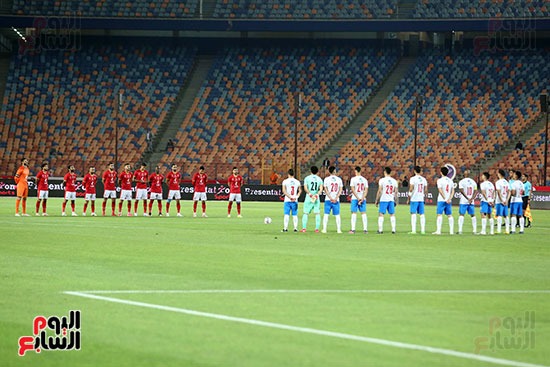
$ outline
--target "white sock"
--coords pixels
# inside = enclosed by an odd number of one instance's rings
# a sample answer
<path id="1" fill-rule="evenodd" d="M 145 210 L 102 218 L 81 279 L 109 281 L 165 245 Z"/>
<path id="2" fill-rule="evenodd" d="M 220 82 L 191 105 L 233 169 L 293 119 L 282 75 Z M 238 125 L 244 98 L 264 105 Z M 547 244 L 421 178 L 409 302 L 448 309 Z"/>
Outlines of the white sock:
<path id="1" fill-rule="evenodd" d="M 390 220 L 392 231 L 393 232 L 397 231 L 396 230 L 396 219 L 394 215 L 392 215 L 391 217 L 390 215 Z"/>
<path id="2" fill-rule="evenodd" d="M 442 216 L 440 215 L 437 216 L 436 225 L 436 231 L 437 233 L 441 233 L 442 222 L 443 220 L 442 221 Z"/>
<path id="3" fill-rule="evenodd" d="M 328 220 L 328 215 L 325 214 L 323 217 L 323 231 L 326 231 L 327 230 Z"/>
<path id="4" fill-rule="evenodd" d="M 351 213 L 351 230 L 354 231 L 355 231 L 357 215 L 356 213 Z"/>
<path id="5" fill-rule="evenodd" d="M 341 216 L 339 215 L 335 215 L 336 222 L 337 232 L 340 232 L 341 230 Z"/>
<path id="6" fill-rule="evenodd" d="M 464 221 L 464 216 L 459 216 L 458 221 L 458 232 L 461 233 L 462 233 Z"/>
<path id="7" fill-rule="evenodd" d="M 363 230 L 366 231 L 367 231 L 368 226 L 367 226 L 368 224 L 367 217 L 366 213 L 362 213 L 361 216 L 363 224 Z"/>
<path id="8" fill-rule="evenodd" d="M 506 232 L 510 232 L 510 218 L 506 217 L 505 218 L 505 226 Z"/>
<path id="9" fill-rule="evenodd" d="M 292 217 L 294 218 L 293 219 L 294 229 L 297 229 L 298 227 L 298 216 L 296 215 Z"/>
<path id="10" fill-rule="evenodd" d="M 486 233 L 487 218 L 482 218 L 481 221 L 481 233 Z"/>
<path id="11" fill-rule="evenodd" d="M 413 233 L 416 232 L 416 228 L 417 216 L 416 214 L 412 214 L 411 217 L 411 230 Z"/>
<path id="12" fill-rule="evenodd" d="M 489 220 L 490 230 L 490 234 L 494 234 L 494 218 L 490 218 Z"/>
<path id="13" fill-rule="evenodd" d="M 286 230 L 288 229 L 289 217 L 289 215 L 284 215 L 284 224 L 283 229 Z"/>
<path id="14" fill-rule="evenodd" d="M 453 234 L 454 234 L 454 217 L 450 216 L 448 217 L 450 233 Z"/>
<path id="15" fill-rule="evenodd" d="M 474 215 L 472 218 L 472 221 L 473 233 L 476 233 L 477 231 L 477 219 Z"/>
<path id="16" fill-rule="evenodd" d="M 510 232 L 512 232 L 512 233 L 516 231 L 517 220 L 516 216 L 513 216 L 511 219 L 511 225 Z"/>
<path id="17" fill-rule="evenodd" d="M 502 217 L 500 216 L 498 217 L 497 218 L 497 233 L 501 233 L 502 221 Z"/>
<path id="18" fill-rule="evenodd" d="M 379 232 L 383 232 L 384 217 L 383 216 L 379 216 L 378 221 L 378 230 Z"/>
<path id="19" fill-rule="evenodd" d="M 425 215 L 421 214 L 423 215 L 420 215 L 420 221 L 421 229 L 421 233 L 425 232 L 425 223 L 426 225 Z"/>
<path id="20" fill-rule="evenodd" d="M 520 217 L 519 221 L 520 227 L 520 232 L 523 232 L 524 231 L 524 227 L 525 219 L 524 217 Z"/>

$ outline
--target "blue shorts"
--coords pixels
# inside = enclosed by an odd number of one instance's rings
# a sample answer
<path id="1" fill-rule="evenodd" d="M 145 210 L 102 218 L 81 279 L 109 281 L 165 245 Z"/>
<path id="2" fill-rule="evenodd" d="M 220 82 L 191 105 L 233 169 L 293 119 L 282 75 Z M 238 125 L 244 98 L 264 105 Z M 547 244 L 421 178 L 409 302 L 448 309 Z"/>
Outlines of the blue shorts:
<path id="1" fill-rule="evenodd" d="M 358 205 L 358 201 L 357 199 L 353 199 L 352 201 L 351 199 L 351 211 L 352 213 L 356 213 L 358 211 L 362 213 L 366 212 L 366 200 L 363 200 L 361 204 L 362 205 Z"/>
<path id="2" fill-rule="evenodd" d="M 497 204 L 496 205 L 496 216 L 499 217 L 499 216 L 504 217 L 508 216 L 508 207 L 505 205 L 501 203 Z"/>
<path id="3" fill-rule="evenodd" d="M 386 214 L 386 210 L 388 213 L 388 214 L 393 215 L 395 212 L 395 202 L 391 201 L 389 202 L 380 202 L 379 207 L 379 213 L 382 214 Z"/>
<path id="4" fill-rule="evenodd" d="M 510 204 L 510 214 L 513 215 L 522 216 L 523 214 L 523 203 L 521 202 L 515 202 Z"/>
<path id="5" fill-rule="evenodd" d="M 482 200 L 481 204 L 480 213 L 482 214 L 486 214 L 490 215 L 492 212 L 492 208 L 489 204 L 488 202 L 483 202 Z"/>
<path id="6" fill-rule="evenodd" d="M 284 202 L 284 215 L 289 215 L 292 211 L 292 215 L 294 216 L 297 215 L 298 207 L 298 203 L 296 202 Z"/>
<path id="7" fill-rule="evenodd" d="M 330 214 L 331 210 L 333 215 L 339 215 L 340 213 L 340 202 L 333 203 L 329 200 L 328 200 L 324 202 L 324 214 Z"/>
<path id="8" fill-rule="evenodd" d="M 418 201 L 414 202 L 411 202 L 410 205 L 410 213 L 413 214 L 417 214 L 424 215 L 425 213 L 425 206 L 423 201 Z"/>
<path id="9" fill-rule="evenodd" d="M 442 202 L 438 201 L 437 204 L 437 214 L 439 215 L 443 214 L 448 215 L 452 215 L 452 208 L 451 203 Z"/>
<path id="10" fill-rule="evenodd" d="M 467 213 L 470 215 L 474 215 L 475 213 L 475 209 L 474 204 L 460 204 L 459 207 L 459 215 L 463 215 Z"/>

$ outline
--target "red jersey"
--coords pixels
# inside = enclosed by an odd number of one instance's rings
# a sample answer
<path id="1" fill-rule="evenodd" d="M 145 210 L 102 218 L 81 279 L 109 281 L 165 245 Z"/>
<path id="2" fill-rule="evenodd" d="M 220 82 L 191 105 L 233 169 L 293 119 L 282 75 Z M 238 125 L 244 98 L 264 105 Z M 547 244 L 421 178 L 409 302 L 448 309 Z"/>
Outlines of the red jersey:
<path id="1" fill-rule="evenodd" d="M 166 176 L 166 178 L 168 182 L 169 190 L 180 190 L 180 185 L 181 175 L 179 172 L 175 173 L 171 170 Z"/>
<path id="2" fill-rule="evenodd" d="M 136 170 L 134 173 L 134 179 L 136 182 L 136 189 L 147 189 L 147 182 L 149 175 L 147 171 L 145 170 Z"/>
<path id="3" fill-rule="evenodd" d="M 204 173 L 200 174 L 202 173 L 196 172 L 198 173 L 195 173 L 192 179 L 192 183 L 194 187 L 194 192 L 197 192 L 202 193 L 206 192 L 207 175 Z"/>
<path id="4" fill-rule="evenodd" d="M 49 189 L 48 184 L 49 175 L 50 175 L 49 171 L 47 171 L 41 170 L 37 175 L 36 177 L 38 189 L 40 191 L 46 191 Z"/>
<path id="5" fill-rule="evenodd" d="M 228 184 L 230 189 L 230 193 L 239 194 L 241 193 L 241 186 L 242 186 L 244 182 L 243 178 L 239 175 L 235 176 L 236 175 L 231 175 L 228 179 Z"/>
<path id="6" fill-rule="evenodd" d="M 65 191 L 68 192 L 76 192 L 76 187 L 77 175 L 74 173 L 68 172 L 64 177 L 65 187 Z"/>
<path id="7" fill-rule="evenodd" d="M 96 194 L 96 186 L 98 178 L 99 177 L 95 174 L 96 173 L 92 174 L 89 173 L 85 175 L 82 183 L 85 188 L 85 193 L 88 194 Z"/>
<path id="8" fill-rule="evenodd" d="M 122 171 L 119 176 L 120 184 L 122 190 L 132 190 L 132 184 L 133 174 L 130 172 Z"/>
<path id="9" fill-rule="evenodd" d="M 164 178 L 164 176 L 160 174 L 154 173 L 150 175 L 151 189 L 150 191 L 153 193 L 161 193 L 162 195 L 162 185 Z"/>
<path id="10" fill-rule="evenodd" d="M 116 171 L 106 170 L 103 175 L 102 179 L 104 186 L 104 190 L 107 191 L 115 191 L 116 189 L 116 185 L 117 173 Z"/>

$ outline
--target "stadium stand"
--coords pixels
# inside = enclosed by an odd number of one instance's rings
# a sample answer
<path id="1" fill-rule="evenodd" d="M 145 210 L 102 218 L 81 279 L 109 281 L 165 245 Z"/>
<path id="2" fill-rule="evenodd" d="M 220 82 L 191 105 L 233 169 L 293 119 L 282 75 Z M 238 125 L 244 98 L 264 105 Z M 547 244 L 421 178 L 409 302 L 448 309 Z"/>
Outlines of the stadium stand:
<path id="1" fill-rule="evenodd" d="M 547 0 L 418 0 L 412 14 L 414 18 L 496 18 L 539 17 L 548 17 L 550 9 L 549 4 Z"/>
<path id="2" fill-rule="evenodd" d="M 398 60 L 398 49 L 392 46 L 381 50 L 367 45 L 361 46 L 270 47 L 250 48 L 227 48 L 219 55 L 174 140 L 178 148 L 164 157 L 163 162 L 184 160 L 208 165 L 214 162 L 226 162 L 230 164 L 244 162 L 258 166 L 262 158 L 282 160 L 292 160 L 294 148 L 294 115 L 298 91 L 302 93 L 303 108 L 298 112 L 299 131 L 300 161 L 307 161 L 328 144 L 333 138 L 356 114 Z M 250 173 L 253 178 L 258 178 L 260 174 L 257 170 Z"/>
<path id="3" fill-rule="evenodd" d="M 136 163 L 146 147 L 146 134 L 148 130 L 155 133 L 168 112 L 187 76 L 194 60 L 196 49 L 165 47 L 158 40 L 154 46 L 131 45 L 130 41 L 112 41 L 104 45 L 99 43 L 86 46 L 77 52 L 57 51 L 13 56 L 0 115 L 0 120 L 4 122 L 2 129 L 3 140 L 0 144 L 0 155 L 10 158 L 1 162 L 1 172 L 14 172 L 22 157 L 27 157 L 38 167 L 43 160 L 49 161 L 56 174 L 62 174 L 68 164 L 74 164 L 78 171 L 83 172 L 89 164 L 95 164 L 98 169 L 114 160 L 115 126 L 118 90 L 123 91 L 123 101 L 118 125 L 119 147 L 119 163 L 128 162 Z"/>
<path id="4" fill-rule="evenodd" d="M 536 184 L 544 184 L 544 153 L 545 129 L 543 128 L 530 138 L 524 145 L 524 150 L 515 150 L 504 157 L 498 162 L 491 166 L 490 171 L 492 173 L 501 168 L 506 170 L 507 173 L 509 169 L 519 170 L 530 175 L 530 181 Z"/>
<path id="5" fill-rule="evenodd" d="M 453 163 L 459 170 L 472 166 L 501 146 L 509 142 L 539 114 L 538 95 L 549 82 L 550 68 L 548 64 L 548 53 L 543 51 L 520 54 L 507 54 L 474 56 L 470 49 L 453 57 L 440 55 L 435 51 L 419 58 L 408 74 L 353 139 L 341 149 L 336 162 L 342 166 L 360 164 L 366 166 L 366 177 L 378 177 L 381 173 L 381 167 L 388 165 L 399 168 L 404 172 L 410 172 L 413 164 L 414 118 L 415 94 L 424 96 L 423 110 L 418 119 L 418 155 L 417 164 L 427 168 L 426 176 L 434 180 L 438 176 L 437 167 L 448 162 Z"/>
<path id="6" fill-rule="evenodd" d="M 366 18 L 387 18 L 392 16 L 396 13 L 397 5 L 397 0 L 344 0 L 338 1 L 332 0 L 328 1 L 316 0 L 300 1 L 302 0 L 267 0 L 263 1 L 251 0 L 219 0 L 216 4 L 214 12 L 214 17 L 229 18 L 303 19 L 343 19 Z"/>
<path id="7" fill-rule="evenodd" d="M 177 18 L 190 17 L 194 16 L 199 0 L 172 1 L 168 0 L 134 0 L 130 1 L 116 0 L 99 0 L 95 1 L 83 0 L 70 0 L 66 1 L 46 0 L 13 0 L 13 13 L 18 15 L 67 16 L 122 17 L 146 17 Z"/>

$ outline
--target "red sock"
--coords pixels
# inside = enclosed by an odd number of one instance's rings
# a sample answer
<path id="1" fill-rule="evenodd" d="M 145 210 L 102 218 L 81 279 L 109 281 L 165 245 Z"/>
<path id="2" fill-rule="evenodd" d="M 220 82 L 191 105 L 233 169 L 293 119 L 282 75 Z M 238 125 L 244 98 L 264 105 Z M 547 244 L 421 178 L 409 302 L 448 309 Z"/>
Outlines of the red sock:
<path id="1" fill-rule="evenodd" d="M 104 200 L 102 204 L 102 209 L 103 213 L 105 213 L 106 207 L 106 201 Z"/>
<path id="2" fill-rule="evenodd" d="M 181 205 L 179 201 L 178 201 L 176 205 L 177 205 L 177 212 L 180 213 Z"/>
<path id="3" fill-rule="evenodd" d="M 152 211 L 153 200 L 150 200 L 149 205 L 149 213 L 153 212 Z"/>
<path id="4" fill-rule="evenodd" d="M 241 213 L 241 203 L 237 203 L 237 210 L 239 216 Z"/>
<path id="5" fill-rule="evenodd" d="M 46 208 L 47 200 L 44 199 L 42 203 L 43 214 L 44 213 L 46 213 Z"/>
<path id="6" fill-rule="evenodd" d="M 147 212 L 147 200 L 143 200 L 143 208 L 145 215 Z"/>
<path id="7" fill-rule="evenodd" d="M 128 201 L 127 206 L 128 213 L 131 213 L 131 201 Z"/>
<path id="8" fill-rule="evenodd" d="M 112 207 L 112 211 L 113 215 L 115 213 L 116 201 L 114 198 L 112 201 L 112 205 L 111 205 Z M 119 211 L 121 210 L 120 208 Z"/>
<path id="9" fill-rule="evenodd" d="M 40 205 L 40 200 L 37 200 L 36 205 L 36 213 L 39 213 Z"/>
<path id="10" fill-rule="evenodd" d="M 88 204 L 87 200 L 84 204 L 83 209 L 83 213 L 86 213 Z"/>
<path id="11" fill-rule="evenodd" d="M 229 201 L 228 208 L 228 215 L 231 213 L 232 205 L 234 203 L 230 202 Z"/>
<path id="12" fill-rule="evenodd" d="M 166 204 L 166 213 L 169 213 L 170 205 L 170 204 L 168 201 Z"/>
<path id="13" fill-rule="evenodd" d="M 92 213 L 95 213 L 95 201 L 92 201 L 91 204 L 91 209 Z"/>
<path id="14" fill-rule="evenodd" d="M 66 202 L 63 202 L 62 205 L 62 211 L 65 212 L 66 208 Z"/>
<path id="15" fill-rule="evenodd" d="M 204 214 L 206 211 L 206 202 L 204 201 L 202 201 L 202 210 Z"/>
<path id="16" fill-rule="evenodd" d="M 137 213 L 138 207 L 138 201 L 136 200 L 134 204 L 134 213 Z"/>
<path id="17" fill-rule="evenodd" d="M 123 212 L 122 211 L 122 209 L 123 201 L 119 201 L 119 213 Z"/>
<path id="18" fill-rule="evenodd" d="M 193 212 L 196 213 L 197 207 L 197 202 L 196 200 L 193 204 Z"/>
<path id="19" fill-rule="evenodd" d="M 72 212 L 75 212 L 75 202 L 73 201 L 72 200 L 71 205 Z"/>
<path id="20" fill-rule="evenodd" d="M 158 200 L 158 209 L 159 213 L 162 213 L 162 204 L 160 200 Z"/>

